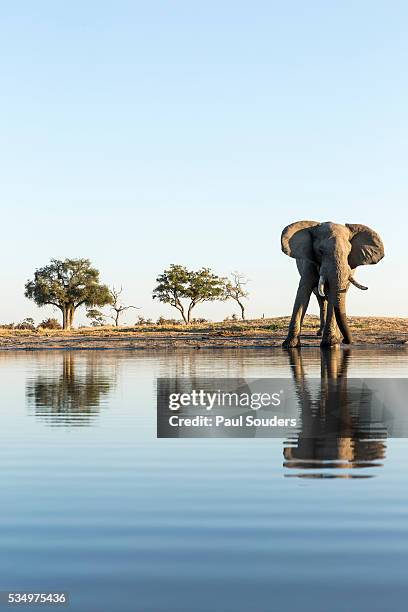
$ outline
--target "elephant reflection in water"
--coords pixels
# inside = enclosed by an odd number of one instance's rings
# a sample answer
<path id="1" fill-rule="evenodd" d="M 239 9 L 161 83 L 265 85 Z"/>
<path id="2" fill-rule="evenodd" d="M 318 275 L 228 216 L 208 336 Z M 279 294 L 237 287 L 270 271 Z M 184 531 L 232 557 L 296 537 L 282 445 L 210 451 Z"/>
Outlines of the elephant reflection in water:
<path id="1" fill-rule="evenodd" d="M 115 382 L 116 376 L 115 372 L 107 371 L 95 355 L 89 355 L 85 358 L 79 357 L 72 352 L 64 352 L 62 358 L 62 366 L 58 374 L 51 373 L 41 374 L 27 382 L 26 389 L 27 404 L 34 407 L 36 416 L 42 421 L 49 425 L 70 426 L 82 426 L 91 424 L 95 417 L 99 412 L 102 398 L 108 394 Z"/>
<path id="2" fill-rule="evenodd" d="M 290 364 L 301 409 L 301 430 L 296 440 L 287 441 L 284 450 L 284 468 L 311 470 L 337 468 L 365 468 L 383 465 L 378 461 L 384 459 L 386 447 L 384 440 L 386 433 L 385 429 L 372 428 L 370 420 L 370 407 L 372 400 L 372 391 L 350 384 L 346 375 L 350 357 L 349 351 L 338 348 L 331 350 L 321 350 L 321 380 L 317 395 L 313 394 L 304 371 L 300 348 L 288 350 Z M 299 477 L 321 478 L 326 477 L 370 477 L 365 475 L 353 476 L 349 473 L 331 475 L 313 472 L 294 474 Z"/>

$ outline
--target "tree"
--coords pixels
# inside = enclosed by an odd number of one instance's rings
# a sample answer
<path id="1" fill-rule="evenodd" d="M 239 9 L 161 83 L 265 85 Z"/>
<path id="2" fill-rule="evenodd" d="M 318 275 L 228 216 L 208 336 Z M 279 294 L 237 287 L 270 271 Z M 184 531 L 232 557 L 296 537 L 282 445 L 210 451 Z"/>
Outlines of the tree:
<path id="1" fill-rule="evenodd" d="M 86 313 L 86 317 L 91 320 L 90 321 L 92 326 L 94 327 L 103 326 L 105 323 L 105 316 L 102 312 L 97 309 L 88 309 Z"/>
<path id="2" fill-rule="evenodd" d="M 245 320 L 245 306 L 242 300 L 247 298 L 249 294 L 244 287 L 248 284 L 248 279 L 244 275 L 236 271 L 231 273 L 230 278 L 225 279 L 224 292 L 224 299 L 232 299 L 236 301 L 240 307 L 241 311 L 241 316 L 242 320 Z"/>
<path id="3" fill-rule="evenodd" d="M 186 267 L 173 264 L 155 279 L 158 284 L 153 292 L 153 298 L 156 298 L 163 303 L 167 303 L 179 310 L 185 324 L 189 324 L 191 320 L 191 315 L 192 311 L 196 305 L 205 301 L 213 301 L 219 299 L 223 299 L 224 293 L 224 280 L 212 273 L 209 268 L 202 268 L 197 271 L 189 271 Z M 182 299 L 188 299 L 188 304 L 183 303 Z"/>
<path id="4" fill-rule="evenodd" d="M 207 301 L 213 301 L 219 299 L 223 299 L 224 289 L 224 280 L 211 272 L 210 268 L 202 268 L 196 272 L 191 272 L 191 277 L 187 292 L 187 297 L 191 300 L 188 306 L 187 317 L 189 323 L 191 319 L 191 313 L 194 307 L 198 304 Z"/>
<path id="5" fill-rule="evenodd" d="M 61 310 L 63 318 L 63 328 L 69 330 L 72 326 L 75 310 L 82 305 L 90 307 L 95 306 L 103 306 L 112 302 L 108 286 L 99 283 L 99 271 L 91 266 L 89 259 L 65 259 L 64 261 L 52 259 L 50 264 L 35 271 L 33 280 L 27 282 L 25 286 L 25 296 L 33 300 L 39 306 L 52 305 Z"/>
<path id="6" fill-rule="evenodd" d="M 179 310 L 184 322 L 187 324 L 187 318 L 185 313 L 184 306 L 181 299 L 186 297 L 186 293 L 191 273 L 183 266 L 172 264 L 169 269 L 165 270 L 162 274 L 157 277 L 156 281 L 158 284 L 153 292 L 153 299 L 159 299 L 160 302 L 169 304 Z"/>
<path id="7" fill-rule="evenodd" d="M 119 320 L 121 313 L 131 308 L 136 309 L 140 308 L 132 305 L 125 306 L 121 301 L 120 297 L 123 291 L 122 286 L 119 291 L 113 287 L 110 289 L 111 301 L 111 309 L 114 314 L 108 315 L 115 323 L 116 326 L 119 326 Z"/>

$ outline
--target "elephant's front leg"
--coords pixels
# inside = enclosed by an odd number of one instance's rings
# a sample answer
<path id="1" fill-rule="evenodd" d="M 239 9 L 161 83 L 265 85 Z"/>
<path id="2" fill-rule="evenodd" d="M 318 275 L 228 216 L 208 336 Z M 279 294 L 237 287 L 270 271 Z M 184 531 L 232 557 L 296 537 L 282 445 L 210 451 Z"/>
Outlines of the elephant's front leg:
<path id="1" fill-rule="evenodd" d="M 324 331 L 327 315 L 327 299 L 322 297 L 316 291 L 316 295 L 319 306 L 320 312 L 320 326 L 318 331 L 316 335 L 318 336 L 322 336 Z"/>
<path id="2" fill-rule="evenodd" d="M 328 300 L 327 308 L 326 319 L 321 342 L 321 347 L 334 346 L 340 343 L 340 339 L 339 332 L 334 313 L 333 305 L 330 299 Z"/>
<path id="3" fill-rule="evenodd" d="M 313 286 L 306 284 L 301 280 L 297 292 L 287 337 L 283 344 L 283 348 L 292 348 L 300 345 L 299 335 L 300 335 L 302 323 L 308 306 Z"/>

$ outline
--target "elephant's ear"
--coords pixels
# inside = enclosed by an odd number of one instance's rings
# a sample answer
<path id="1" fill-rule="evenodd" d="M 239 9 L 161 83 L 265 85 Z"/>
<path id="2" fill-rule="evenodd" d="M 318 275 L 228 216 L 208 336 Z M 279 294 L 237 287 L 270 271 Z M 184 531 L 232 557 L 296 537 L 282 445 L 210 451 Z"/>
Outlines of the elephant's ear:
<path id="1" fill-rule="evenodd" d="M 305 259 L 313 262 L 315 261 L 313 249 L 313 238 L 310 229 L 320 224 L 318 222 L 312 221 L 298 221 L 287 226 L 284 229 L 281 236 L 281 243 L 282 251 L 289 256 L 298 259 Z"/>
<path id="2" fill-rule="evenodd" d="M 352 248 L 348 258 L 350 267 L 353 269 L 361 265 L 370 265 L 378 263 L 384 256 L 384 245 L 379 235 L 373 230 L 365 225 L 357 224 L 346 224 L 346 226 L 351 232 L 350 240 Z"/>

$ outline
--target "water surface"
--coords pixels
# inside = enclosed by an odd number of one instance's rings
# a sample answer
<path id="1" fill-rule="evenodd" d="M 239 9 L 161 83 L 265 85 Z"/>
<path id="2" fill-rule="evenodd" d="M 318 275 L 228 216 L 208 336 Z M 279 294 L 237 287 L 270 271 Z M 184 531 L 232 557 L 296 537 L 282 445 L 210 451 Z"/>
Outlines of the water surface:
<path id="1" fill-rule="evenodd" d="M 94 351 L 72 352 L 0 352 L 0 374 L 2 384 L 0 466 L 1 505 L 0 510 L 0 590 L 70 591 L 72 611 L 255 611 L 308 610 L 316 612 L 406 610 L 408 550 L 407 493 L 408 442 L 380 435 L 368 437 L 354 418 L 337 437 L 326 429 L 327 420 L 304 407 L 303 425 L 314 434 L 290 439 L 156 439 L 156 377 L 293 377 L 307 397 L 309 379 L 319 376 L 343 380 L 353 377 L 407 377 L 408 353 L 405 349 L 355 349 L 323 358 L 319 350 L 309 349 L 292 354 L 277 349 L 169 352 Z"/>

